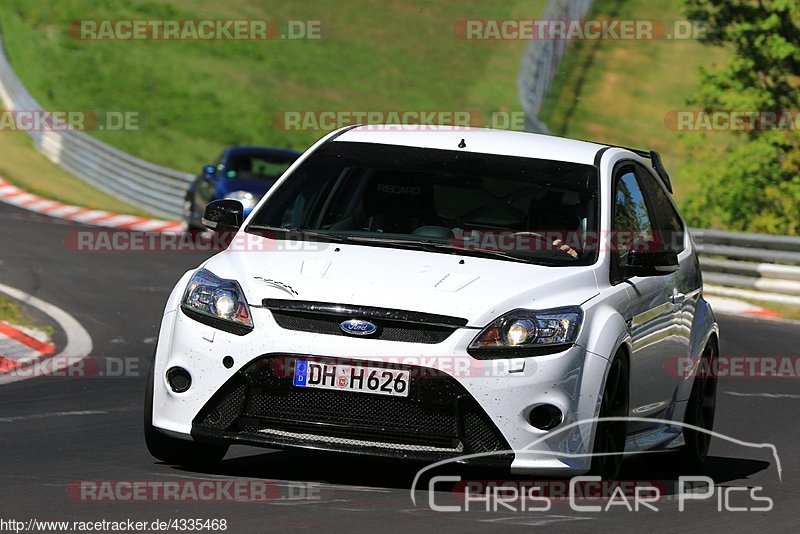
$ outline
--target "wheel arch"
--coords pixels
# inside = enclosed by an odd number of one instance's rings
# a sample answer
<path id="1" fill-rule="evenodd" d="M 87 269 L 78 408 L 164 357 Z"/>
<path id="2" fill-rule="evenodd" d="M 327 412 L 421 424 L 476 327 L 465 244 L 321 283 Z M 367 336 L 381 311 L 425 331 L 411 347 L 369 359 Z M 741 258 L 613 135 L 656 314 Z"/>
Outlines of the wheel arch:
<path id="1" fill-rule="evenodd" d="M 688 357 L 692 359 L 692 364 L 696 363 L 701 357 L 708 343 L 713 342 L 716 348 L 716 356 L 719 357 L 720 343 L 720 336 L 719 327 L 709 303 L 702 296 L 699 300 L 692 326 L 692 333 Z M 676 398 L 678 402 L 688 401 L 694 382 L 694 378 L 689 379 L 688 376 L 678 387 Z"/>

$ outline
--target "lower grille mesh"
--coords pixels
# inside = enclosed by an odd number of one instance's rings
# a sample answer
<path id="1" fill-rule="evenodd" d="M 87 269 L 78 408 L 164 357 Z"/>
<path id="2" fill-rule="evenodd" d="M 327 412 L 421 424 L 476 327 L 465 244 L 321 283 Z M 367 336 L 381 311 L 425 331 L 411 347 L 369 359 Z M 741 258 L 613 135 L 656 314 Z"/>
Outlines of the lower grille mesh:
<path id="1" fill-rule="evenodd" d="M 257 436 L 267 440 L 275 438 L 282 442 L 296 440 L 307 445 L 318 441 L 337 449 L 377 448 L 396 451 L 447 452 L 452 455 L 507 450 L 508 446 L 491 420 L 457 381 L 435 370 L 411 366 L 401 366 L 411 373 L 408 397 L 386 396 L 365 393 L 294 387 L 292 383 L 290 357 L 278 355 L 260 359 L 235 375 L 209 402 L 195 419 L 195 426 L 203 430 Z"/>
<path id="2" fill-rule="evenodd" d="M 498 433 L 489 419 L 476 405 L 474 409 L 466 411 L 463 418 L 464 434 L 469 450 L 476 453 L 504 450 L 508 448 L 503 439 Z"/>
<path id="3" fill-rule="evenodd" d="M 278 394 L 265 389 L 253 388 L 245 406 L 244 414 L 279 426 L 294 427 L 307 423 L 312 426 L 334 430 L 338 427 L 346 427 L 345 432 L 350 433 L 356 429 L 369 433 L 417 434 L 434 436 L 439 435 L 457 437 L 455 414 L 433 409 L 426 409 L 417 403 L 396 397 L 372 396 L 362 393 L 297 389 Z"/>

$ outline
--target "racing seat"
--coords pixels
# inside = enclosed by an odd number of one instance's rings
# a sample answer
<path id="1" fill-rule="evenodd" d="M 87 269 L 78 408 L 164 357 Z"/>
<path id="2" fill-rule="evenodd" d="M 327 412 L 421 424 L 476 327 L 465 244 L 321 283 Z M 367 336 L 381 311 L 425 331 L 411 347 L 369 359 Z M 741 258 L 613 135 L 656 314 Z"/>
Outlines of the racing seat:
<path id="1" fill-rule="evenodd" d="M 432 185 L 424 180 L 424 176 L 409 176 L 408 172 L 378 171 L 367 184 L 363 192 L 362 201 L 363 208 L 366 218 L 364 230 L 387 233 L 410 234 L 422 226 L 436 225 L 433 191 Z"/>

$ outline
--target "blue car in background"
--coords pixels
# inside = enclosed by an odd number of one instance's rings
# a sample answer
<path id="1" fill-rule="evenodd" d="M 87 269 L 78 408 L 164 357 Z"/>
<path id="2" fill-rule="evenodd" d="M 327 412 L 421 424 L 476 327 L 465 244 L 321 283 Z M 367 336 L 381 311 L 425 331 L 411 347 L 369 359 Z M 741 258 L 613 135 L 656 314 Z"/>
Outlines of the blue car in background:
<path id="1" fill-rule="evenodd" d="M 213 200 L 224 199 L 235 199 L 243 204 L 246 216 L 283 173 L 301 154 L 295 150 L 252 146 L 233 146 L 225 149 L 215 164 L 205 166 L 202 172 L 189 187 L 184 201 L 184 220 L 189 230 L 204 229 L 201 220 L 206 205 Z"/>

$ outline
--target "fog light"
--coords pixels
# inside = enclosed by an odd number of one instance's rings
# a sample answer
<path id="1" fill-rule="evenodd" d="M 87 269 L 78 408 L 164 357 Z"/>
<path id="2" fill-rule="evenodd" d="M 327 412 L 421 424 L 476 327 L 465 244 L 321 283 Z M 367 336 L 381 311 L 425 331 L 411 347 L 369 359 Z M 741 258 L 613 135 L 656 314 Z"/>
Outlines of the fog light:
<path id="1" fill-rule="evenodd" d="M 166 376 L 168 382 L 172 390 L 177 393 L 181 393 L 187 391 L 191 385 L 191 377 L 188 371 L 180 367 L 172 367 L 167 371 Z"/>
<path id="2" fill-rule="evenodd" d="M 530 424 L 536 428 L 543 430 L 551 430 L 560 424 L 563 420 L 563 413 L 556 407 L 549 404 L 545 404 L 534 407 L 531 411 L 529 415 Z"/>

